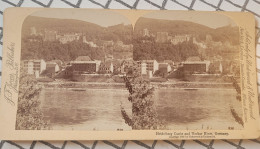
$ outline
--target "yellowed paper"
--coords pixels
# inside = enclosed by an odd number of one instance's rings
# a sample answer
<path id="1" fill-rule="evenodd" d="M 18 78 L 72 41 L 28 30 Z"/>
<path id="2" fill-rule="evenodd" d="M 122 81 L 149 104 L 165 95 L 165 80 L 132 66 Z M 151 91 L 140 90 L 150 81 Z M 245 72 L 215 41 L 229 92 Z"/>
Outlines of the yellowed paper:
<path id="1" fill-rule="evenodd" d="M 206 12 L 135 10 L 60 9 L 22 8 L 8 8 L 4 14 L 4 40 L 2 81 L 0 107 L 0 139 L 7 140 L 115 140 L 128 139 L 147 140 L 220 139 L 250 139 L 259 137 L 259 122 L 257 98 L 255 47 L 255 19 L 250 13 L 226 12 Z"/>

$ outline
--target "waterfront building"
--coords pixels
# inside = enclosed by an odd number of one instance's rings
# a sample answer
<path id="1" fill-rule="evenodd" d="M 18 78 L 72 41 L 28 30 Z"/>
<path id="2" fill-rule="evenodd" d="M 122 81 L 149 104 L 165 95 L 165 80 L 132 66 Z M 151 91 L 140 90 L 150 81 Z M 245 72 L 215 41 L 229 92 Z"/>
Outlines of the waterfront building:
<path id="1" fill-rule="evenodd" d="M 127 61 L 123 60 L 124 61 L 120 60 L 112 60 L 113 66 L 113 73 L 120 74 L 125 74 L 126 73 L 125 70 L 125 62 Z"/>
<path id="2" fill-rule="evenodd" d="M 175 63 L 171 60 L 164 60 L 163 63 L 167 63 L 172 67 Z"/>
<path id="3" fill-rule="evenodd" d="M 153 73 L 159 69 L 159 65 L 157 61 L 155 60 L 143 60 L 144 64 L 145 62 L 147 66 L 146 67 L 147 71 L 151 71 Z"/>
<path id="4" fill-rule="evenodd" d="M 159 63 L 159 70 L 164 73 L 168 73 L 172 71 L 172 69 L 170 65 L 171 64 L 165 63 Z"/>
<path id="5" fill-rule="evenodd" d="M 198 57 L 190 57 L 184 62 L 183 63 L 184 72 L 189 73 L 204 73 L 208 72 L 210 63 L 210 61 L 205 61 L 207 60 L 201 61 L 202 60 Z"/>
<path id="6" fill-rule="evenodd" d="M 41 73 L 45 70 L 46 70 L 46 63 L 45 61 L 41 59 L 42 60 L 25 60 L 23 61 L 23 65 L 24 69 L 27 74 L 35 75 L 38 78 Z"/>
<path id="7" fill-rule="evenodd" d="M 49 61 L 52 62 L 56 63 L 59 67 L 61 69 L 65 67 L 65 65 L 61 60 L 55 59 L 57 60 L 53 60 Z"/>
<path id="8" fill-rule="evenodd" d="M 60 70 L 60 68 L 58 64 L 54 62 L 47 62 L 46 65 L 46 71 L 53 73 L 59 72 Z"/>
<path id="9" fill-rule="evenodd" d="M 86 56 L 79 56 L 79 57 L 74 60 L 76 61 L 71 61 L 70 64 L 72 67 L 73 73 L 76 74 L 89 74 L 98 72 L 99 70 L 100 65 L 101 61 L 97 60 L 92 60 L 90 57 Z"/>
<path id="10" fill-rule="evenodd" d="M 223 71 L 223 67 L 221 61 L 215 61 L 211 62 L 211 64 L 209 66 L 209 73 L 214 74 L 221 74 Z"/>
<path id="11" fill-rule="evenodd" d="M 106 62 L 101 62 L 99 69 L 99 73 L 106 74 L 110 74 L 114 72 L 114 67 L 112 61 L 104 61 Z"/>
<path id="12" fill-rule="evenodd" d="M 146 63 L 142 61 L 138 61 L 137 63 L 138 67 L 140 70 L 140 74 L 143 75 L 147 75 L 147 64 Z"/>
<path id="13" fill-rule="evenodd" d="M 43 73 L 43 75 L 48 76 L 52 78 L 59 72 L 60 72 L 60 68 L 58 64 L 54 62 L 50 62 L 50 61 L 46 63 L 46 69 Z"/>
<path id="14" fill-rule="evenodd" d="M 155 60 L 141 60 L 143 61 L 139 61 L 137 62 L 139 69 L 140 67 L 141 73 L 142 74 L 146 74 L 150 71 L 153 75 L 159 68 L 159 65 L 157 61 Z"/>

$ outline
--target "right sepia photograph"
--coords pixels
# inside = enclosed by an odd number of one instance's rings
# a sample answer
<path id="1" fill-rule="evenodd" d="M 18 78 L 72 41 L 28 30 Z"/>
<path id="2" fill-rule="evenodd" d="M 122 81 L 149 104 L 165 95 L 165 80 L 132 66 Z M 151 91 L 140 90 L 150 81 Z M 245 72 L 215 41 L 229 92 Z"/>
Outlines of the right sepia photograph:
<path id="1" fill-rule="evenodd" d="M 161 11 L 159 12 L 149 13 L 139 18 L 134 27 L 133 46 L 133 59 L 137 64 L 140 75 L 144 79 L 148 80 L 152 89 L 146 94 L 153 95 L 150 99 L 152 104 L 155 108 L 154 113 L 157 125 L 157 129 L 163 128 L 164 129 L 201 130 L 219 129 L 224 130 L 234 130 L 243 129 L 244 124 L 243 120 L 240 81 L 239 36 L 239 28 L 232 20 L 224 15 L 209 13 L 187 13 L 177 12 Z M 133 105 L 132 115 L 138 115 L 139 110 L 135 110 L 135 105 Z"/>

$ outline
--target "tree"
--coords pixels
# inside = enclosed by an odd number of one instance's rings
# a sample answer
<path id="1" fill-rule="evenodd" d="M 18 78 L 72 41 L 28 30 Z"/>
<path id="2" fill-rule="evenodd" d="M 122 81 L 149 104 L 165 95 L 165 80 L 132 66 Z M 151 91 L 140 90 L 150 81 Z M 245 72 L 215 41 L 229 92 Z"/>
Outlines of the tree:
<path id="1" fill-rule="evenodd" d="M 18 107 L 16 121 L 16 129 L 19 130 L 35 130 L 48 129 L 49 125 L 49 123 L 44 120 L 43 114 L 40 108 L 41 101 L 39 99 L 39 94 L 41 90 L 41 88 L 37 85 L 37 81 L 35 77 L 30 75 L 28 75 L 23 72 L 21 72 L 20 77 L 19 88 L 18 103 Z M 21 70 L 23 70 L 22 67 Z"/>
<path id="2" fill-rule="evenodd" d="M 154 99 L 152 97 L 154 92 L 154 88 L 150 86 L 150 82 L 149 80 L 142 77 L 136 63 L 134 62 L 130 62 L 127 64 L 127 68 L 128 72 L 124 78 L 125 85 L 129 93 L 128 102 L 129 100 L 132 104 L 132 117 L 128 116 L 126 112 L 123 107 L 121 107 L 121 111 L 123 118 L 126 121 L 124 122 L 133 128 L 131 129 L 160 129 L 158 128 L 162 126 L 161 125 L 158 120 L 158 116 L 155 107 L 154 103 Z"/>

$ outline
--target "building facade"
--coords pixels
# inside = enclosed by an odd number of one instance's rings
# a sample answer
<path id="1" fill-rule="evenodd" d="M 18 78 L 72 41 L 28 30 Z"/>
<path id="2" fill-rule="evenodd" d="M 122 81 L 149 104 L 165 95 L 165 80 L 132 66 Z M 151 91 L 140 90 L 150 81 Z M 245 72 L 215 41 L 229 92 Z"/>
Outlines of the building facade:
<path id="1" fill-rule="evenodd" d="M 156 70 L 157 71 L 159 69 L 159 65 L 157 61 L 155 60 L 141 60 L 143 61 L 138 61 L 137 64 L 139 69 L 140 67 L 140 71 L 142 75 L 154 74 Z M 149 75 L 150 77 L 152 76 L 150 75 Z"/>
<path id="2" fill-rule="evenodd" d="M 208 61 L 194 61 L 192 62 L 185 62 L 183 63 L 184 71 L 190 73 L 207 73 L 209 69 L 210 62 Z"/>
<path id="3" fill-rule="evenodd" d="M 186 42 L 190 40 L 191 39 L 191 35 L 177 35 L 171 38 L 171 43 L 175 45 L 179 43 L 185 42 L 186 40 Z"/>
<path id="4" fill-rule="evenodd" d="M 165 63 L 159 63 L 159 70 L 164 72 L 167 73 L 171 72 L 172 70 L 172 69 L 170 65 L 171 64 Z"/>
<path id="5" fill-rule="evenodd" d="M 100 63 L 102 62 L 98 61 L 75 61 L 71 62 L 71 64 L 73 69 L 73 73 L 76 74 L 90 74 L 97 73 L 99 69 Z"/>
<path id="6" fill-rule="evenodd" d="M 46 65 L 46 70 L 52 73 L 55 73 L 60 71 L 60 68 L 58 64 L 54 62 L 47 62 Z"/>
<path id="7" fill-rule="evenodd" d="M 99 69 L 99 72 L 105 74 L 112 74 L 114 71 L 114 67 L 112 62 L 110 61 L 108 62 L 101 62 Z"/>
<path id="8" fill-rule="evenodd" d="M 23 66 L 26 73 L 31 75 L 35 75 L 38 78 L 41 73 L 45 70 L 46 70 L 46 62 L 43 60 L 24 60 L 23 62 Z"/>
<path id="9" fill-rule="evenodd" d="M 70 64 L 72 68 L 73 74 L 90 74 L 97 73 L 99 70 L 100 65 L 101 61 L 97 60 L 93 60 L 88 56 L 80 56 L 76 58 L 75 61 L 71 61 Z"/>
<path id="10" fill-rule="evenodd" d="M 80 39 L 80 35 L 78 34 L 64 34 L 66 35 L 58 36 L 58 41 L 59 39 L 60 43 L 65 44 L 69 42 L 76 41 L 78 41 Z"/>

